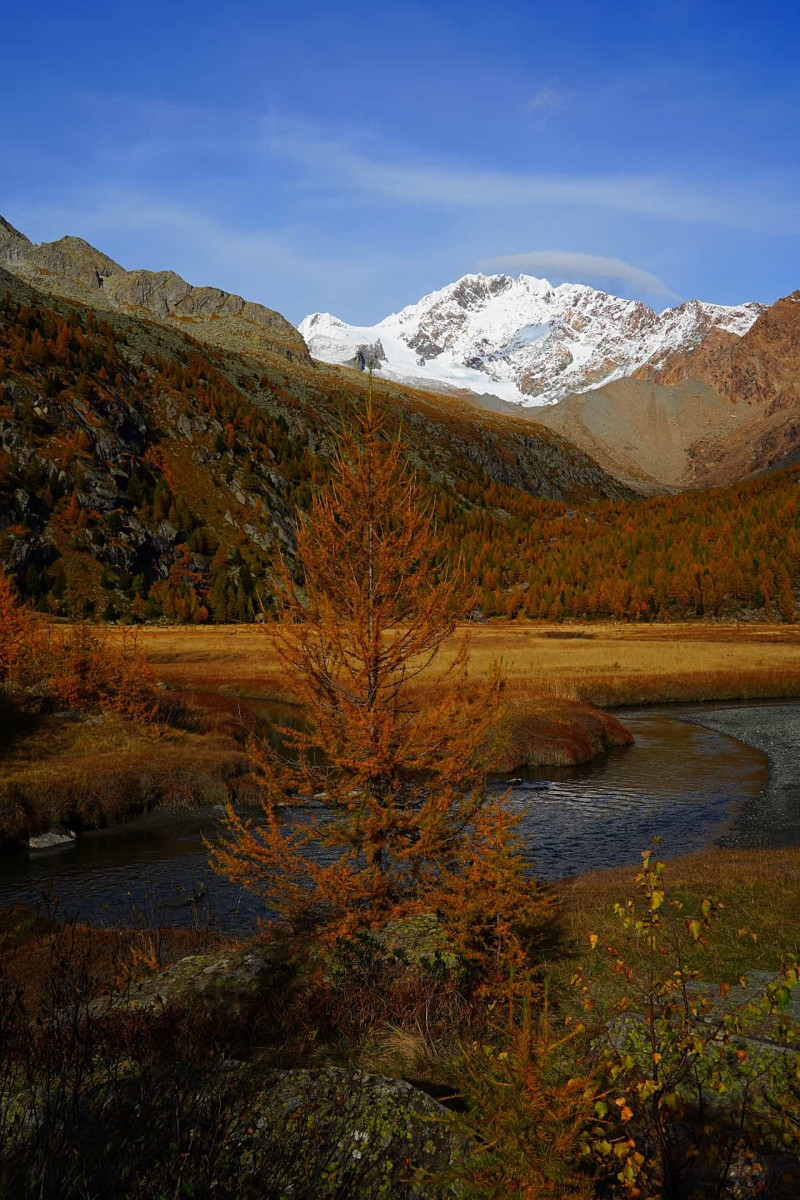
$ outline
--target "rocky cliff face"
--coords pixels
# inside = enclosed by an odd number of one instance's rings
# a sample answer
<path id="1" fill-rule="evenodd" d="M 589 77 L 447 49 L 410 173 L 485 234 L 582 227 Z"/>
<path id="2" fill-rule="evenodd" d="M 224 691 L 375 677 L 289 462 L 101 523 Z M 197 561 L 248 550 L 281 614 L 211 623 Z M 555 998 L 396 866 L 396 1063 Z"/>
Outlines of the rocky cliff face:
<path id="1" fill-rule="evenodd" d="M 723 485 L 795 460 L 800 454 L 800 291 L 765 309 L 741 337 L 717 329 L 696 347 L 671 353 L 657 368 L 639 368 L 631 378 L 567 399 L 552 408 L 535 413 L 538 419 L 579 445 L 620 478 L 650 490 Z"/>
<path id="2" fill-rule="evenodd" d="M 38 288 L 58 297 L 86 302 L 97 308 L 149 316 L 167 325 L 183 329 L 197 339 L 223 348 L 256 354 L 277 352 L 309 362 L 308 353 L 301 335 L 282 315 L 272 310 L 216 288 L 192 286 L 172 271 L 127 270 L 79 237 L 64 237 L 55 242 L 34 244 L 0 216 L 0 266 Z"/>
<path id="3" fill-rule="evenodd" d="M 626 300 L 582 285 L 566 284 L 553 288 L 545 278 L 469 275 L 370 327 L 352 327 L 330 314 L 314 313 L 299 325 L 313 355 L 321 361 L 343 363 L 370 360 L 381 376 L 456 390 L 465 388 L 526 406 L 553 404 L 564 397 L 640 371 L 652 377 L 673 354 L 689 352 L 711 338 L 735 339 L 743 334 L 757 318 L 763 306 L 749 303 L 733 308 L 691 301 L 659 314 L 641 302 Z"/>

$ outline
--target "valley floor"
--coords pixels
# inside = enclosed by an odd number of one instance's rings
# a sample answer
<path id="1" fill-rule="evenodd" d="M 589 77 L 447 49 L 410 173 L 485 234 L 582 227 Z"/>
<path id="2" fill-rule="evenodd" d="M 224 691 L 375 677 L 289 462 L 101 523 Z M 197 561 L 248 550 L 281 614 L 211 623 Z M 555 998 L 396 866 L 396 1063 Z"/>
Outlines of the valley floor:
<path id="1" fill-rule="evenodd" d="M 493 623 L 460 626 L 453 646 L 466 636 L 470 638 L 472 671 L 481 677 L 499 660 L 510 696 L 575 699 L 601 708 L 637 704 L 742 699 L 800 697 L 800 625 L 755 623 L 607 624 L 570 624 L 542 625 L 525 622 Z M 281 673 L 269 627 L 249 626 L 144 626 L 139 633 L 140 643 L 162 680 L 175 688 L 291 700 L 291 686 Z"/>
<path id="2" fill-rule="evenodd" d="M 0 746 L 0 839 L 16 840 L 64 825 L 80 829 L 108 825 L 155 808 L 189 808 L 232 800 L 246 804 L 255 799 L 244 750 L 247 733 L 263 715 L 282 720 L 293 700 L 291 682 L 282 676 L 271 627 L 251 626 L 141 626 L 137 632 L 140 644 L 169 693 L 196 710 L 196 721 L 187 728 L 160 730 L 155 738 L 115 717 L 60 714 L 27 718 L 3 730 Z M 543 625 L 515 622 L 460 626 L 452 645 L 470 637 L 472 672 L 483 677 L 499 660 L 506 682 L 510 735 L 499 769 L 511 773 L 523 765 L 575 765 L 631 738 L 616 718 L 597 709 L 646 703 L 800 698 L 800 627 L 785 625 L 614 625 Z M 111 639 L 123 636 L 117 626 L 107 629 Z"/>

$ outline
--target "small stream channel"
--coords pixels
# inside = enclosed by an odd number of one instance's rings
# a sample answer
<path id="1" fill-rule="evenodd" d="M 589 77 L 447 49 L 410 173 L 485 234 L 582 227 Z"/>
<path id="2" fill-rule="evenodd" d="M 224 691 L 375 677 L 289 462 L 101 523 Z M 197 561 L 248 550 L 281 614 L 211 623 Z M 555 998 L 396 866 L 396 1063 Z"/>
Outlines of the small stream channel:
<path id="1" fill-rule="evenodd" d="M 512 784 L 511 801 L 521 815 L 521 829 L 539 878 L 550 879 L 636 861 L 655 835 L 662 837 L 660 852 L 668 857 L 697 850 L 718 842 L 745 844 L 738 830 L 739 818 L 756 804 L 767 782 L 768 770 L 764 755 L 721 733 L 691 723 L 691 714 L 711 707 L 628 710 L 619 714 L 636 738 L 635 745 L 614 750 L 584 767 L 530 770 Z M 220 823 L 212 812 L 189 814 L 156 813 L 110 830 L 86 833 L 74 848 L 43 854 L 16 853 L 0 859 L 0 906 L 15 903 L 36 904 L 46 895 L 65 913 L 75 913 L 97 924 L 144 919 L 179 925 L 212 919 L 221 930 L 244 933 L 252 929 L 261 910 L 257 900 L 215 876 L 208 867 L 204 838 L 215 839 Z"/>

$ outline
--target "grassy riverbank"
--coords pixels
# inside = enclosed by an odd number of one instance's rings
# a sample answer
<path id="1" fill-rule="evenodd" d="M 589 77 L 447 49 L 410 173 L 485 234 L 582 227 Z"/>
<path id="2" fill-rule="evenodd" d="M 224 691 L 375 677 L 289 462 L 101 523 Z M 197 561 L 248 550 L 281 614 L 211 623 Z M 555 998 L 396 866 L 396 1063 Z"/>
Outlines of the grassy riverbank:
<path id="1" fill-rule="evenodd" d="M 472 672 L 480 678 L 500 660 L 510 696 L 570 698 L 603 708 L 631 704 L 733 699 L 785 698 L 800 696 L 800 626 L 781 624 L 570 624 L 493 623 L 459 628 L 450 651 L 466 636 L 470 637 Z M 291 700 L 291 683 L 281 673 L 269 627 L 247 626 L 213 627 L 143 627 L 139 640 L 161 679 L 179 688 Z"/>
<path id="2" fill-rule="evenodd" d="M 233 723 L 200 718 L 198 731 L 169 729 L 152 732 L 112 714 L 65 713 L 26 715 L 6 721 L 0 733 L 0 842 L 20 840 L 59 827 L 78 829 L 105 827 L 156 808 L 180 809 L 225 802 L 231 795 L 252 796 L 241 730 Z"/>
<path id="3" fill-rule="evenodd" d="M 257 728 L 256 705 L 213 693 L 191 693 L 193 730 L 171 728 L 148 730 L 111 714 L 64 713 L 25 715 L 6 723 L 0 735 L 0 840 L 15 841 L 58 827 L 85 829 L 109 826 L 157 808 L 186 809 L 227 802 L 254 804 L 258 798 L 249 768 L 245 743 L 250 730 Z M 498 770 L 510 773 L 529 765 L 571 765 L 587 761 L 611 747 L 629 744 L 633 738 L 617 719 L 578 702 L 547 698 L 510 701 Z"/>
<path id="4" fill-rule="evenodd" d="M 688 913 L 696 911 L 707 896 L 721 903 L 722 913 L 715 939 L 717 977 L 733 979 L 751 970 L 775 971 L 786 956 L 800 957 L 800 927 L 796 919 L 800 904 L 800 846 L 766 850 L 713 849 L 669 860 L 667 874 L 671 897 L 680 899 Z M 569 979 L 577 959 L 586 957 L 590 933 L 613 940 L 620 930 L 612 908 L 632 894 L 633 866 L 624 866 L 578 874 L 549 885 L 556 907 L 553 944 L 545 956 L 545 974 L 550 982 L 551 996 L 561 1002 L 569 996 Z M 94 938 L 98 948 L 113 947 L 115 960 L 125 956 L 145 970 L 141 949 L 148 946 L 152 969 L 165 967 L 188 954 L 244 944 L 235 938 L 224 938 L 205 927 L 159 928 L 102 932 Z M 21 908 L 0 911 L 7 949 L 23 949 L 24 976 L 33 987 L 47 964 L 48 922 Z M 757 936 L 739 936 L 744 928 Z"/>
<path id="5" fill-rule="evenodd" d="M 682 901 L 686 912 L 695 912 L 706 897 L 719 901 L 723 908 L 714 941 L 717 978 L 733 980 L 751 970 L 776 971 L 785 955 L 800 956 L 800 927 L 796 919 L 800 903 L 800 846 L 777 849 L 737 850 L 716 848 L 668 861 L 667 878 L 671 896 Z M 571 968 L 572 955 L 585 957 L 591 933 L 613 940 L 619 936 L 619 922 L 613 913 L 613 905 L 632 894 L 631 880 L 634 870 L 628 866 L 586 873 L 559 882 L 554 889 L 558 897 L 562 948 L 572 947 L 566 959 L 556 955 L 551 966 L 553 982 L 562 992 Z M 745 928 L 757 936 L 739 936 Z"/>
<path id="6" fill-rule="evenodd" d="M 243 747 L 257 708 L 293 701 L 291 682 L 282 676 L 270 628 L 250 625 L 234 627 L 142 627 L 137 636 L 159 679 L 188 703 L 195 715 L 188 728 L 166 728 L 153 734 L 111 714 L 36 715 L 5 722 L 0 735 L 0 837 L 15 840 L 57 825 L 88 827 L 111 824 L 155 807 L 188 807 L 254 796 Z M 499 660 L 505 677 L 509 737 L 499 768 L 510 772 L 525 764 L 566 765 L 582 762 L 613 745 L 624 745 L 629 738 L 619 721 L 596 709 L 626 704 L 800 697 L 800 627 L 783 625 L 534 625 L 527 622 L 460 627 L 453 642 L 470 636 L 472 674 L 483 678 Z M 123 633 L 113 625 L 106 631 L 113 644 Z"/>

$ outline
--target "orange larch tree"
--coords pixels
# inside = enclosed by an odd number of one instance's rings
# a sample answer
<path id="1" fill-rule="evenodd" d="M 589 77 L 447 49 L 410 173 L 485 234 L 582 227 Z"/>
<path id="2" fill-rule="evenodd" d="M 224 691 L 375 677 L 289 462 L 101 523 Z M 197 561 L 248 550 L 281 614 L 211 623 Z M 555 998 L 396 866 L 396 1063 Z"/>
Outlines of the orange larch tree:
<path id="1" fill-rule="evenodd" d="M 15 586 L 0 565 L 0 685 L 12 680 L 24 649 L 25 634 L 29 623 L 26 612 L 19 601 Z"/>
<path id="2" fill-rule="evenodd" d="M 468 643 L 439 655 L 454 630 L 454 615 L 466 606 L 460 573 L 441 568 L 442 546 L 398 440 L 390 439 L 370 397 L 349 431 L 341 433 L 329 483 L 316 493 L 309 513 L 298 516 L 297 548 L 303 574 L 302 586 L 282 564 L 281 622 L 264 636 L 275 636 L 285 677 L 304 713 L 304 730 L 284 730 L 283 754 L 259 743 L 252 750 L 262 789 L 264 820 L 252 823 L 228 808 L 224 837 L 211 851 L 216 869 L 262 896 L 271 912 L 295 928 L 312 927 L 334 935 L 378 927 L 390 920 L 420 912 L 434 912 L 464 950 L 483 954 L 489 942 L 524 959 L 520 930 L 541 900 L 525 875 L 506 801 L 486 789 L 501 701 L 499 673 L 481 682 L 469 677 Z M 284 808 L 288 795 L 317 799 L 318 807 Z"/>

